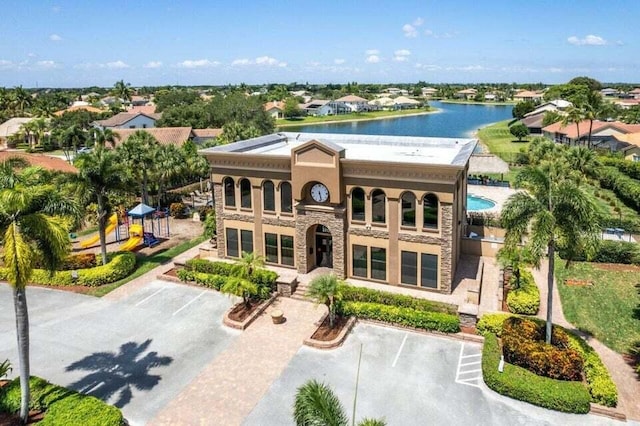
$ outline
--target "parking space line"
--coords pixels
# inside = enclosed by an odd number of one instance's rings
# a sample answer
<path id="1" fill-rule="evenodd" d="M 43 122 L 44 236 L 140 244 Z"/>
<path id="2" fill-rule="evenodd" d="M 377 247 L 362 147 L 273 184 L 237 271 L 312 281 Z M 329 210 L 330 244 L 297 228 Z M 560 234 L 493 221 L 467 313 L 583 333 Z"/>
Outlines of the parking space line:
<path id="1" fill-rule="evenodd" d="M 199 298 L 206 293 L 207 293 L 207 290 L 204 290 L 204 291 L 194 298 L 180 308 L 171 315 L 174 316 L 190 305 L 190 304 L 194 302 Z"/>
<path id="2" fill-rule="evenodd" d="M 481 368 L 477 368 L 481 364 L 481 360 L 473 360 L 481 357 L 481 353 L 464 355 L 465 344 L 462 342 L 460 350 L 459 358 L 456 371 L 455 383 L 480 388 L 480 380 L 482 379 Z M 468 367 L 472 369 L 464 369 Z M 465 360 L 468 362 L 463 362 Z"/>
<path id="3" fill-rule="evenodd" d="M 478 354 L 474 354 L 461 356 L 461 359 L 476 357 L 479 357 L 483 354 L 479 353 Z"/>
<path id="4" fill-rule="evenodd" d="M 473 369 L 475 370 L 459 371 L 458 375 L 473 373 L 475 373 L 483 370 L 479 369 Z"/>
<path id="5" fill-rule="evenodd" d="M 461 367 L 472 365 L 480 364 L 482 362 L 480 361 L 475 361 L 473 362 L 465 363 L 458 365 Z"/>
<path id="6" fill-rule="evenodd" d="M 392 365 L 392 368 L 396 366 L 397 362 L 405 344 L 408 337 L 408 333 L 406 333 L 402 342 L 399 348 Z"/>
<path id="7" fill-rule="evenodd" d="M 166 289 L 166 287 L 163 287 L 161 288 L 152 294 L 135 304 L 134 306 L 138 306 L 150 299 L 161 292 L 162 291 Z"/>

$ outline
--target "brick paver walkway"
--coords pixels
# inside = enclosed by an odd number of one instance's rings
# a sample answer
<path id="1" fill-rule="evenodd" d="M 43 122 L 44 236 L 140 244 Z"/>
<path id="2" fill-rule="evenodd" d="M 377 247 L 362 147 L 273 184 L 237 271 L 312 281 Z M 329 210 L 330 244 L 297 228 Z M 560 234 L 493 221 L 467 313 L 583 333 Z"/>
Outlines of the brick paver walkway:
<path id="1" fill-rule="evenodd" d="M 593 337 L 587 337 L 587 341 L 599 355 L 609 371 L 618 389 L 619 399 L 617 409 L 626 414 L 628 419 L 640 421 L 640 405 L 637 400 L 640 393 L 640 384 L 632 367 L 626 363 L 623 357 Z M 547 302 L 547 274 L 548 262 L 545 258 L 541 263 L 541 269 L 532 269 L 533 276 L 540 290 L 541 303 L 538 317 L 546 320 Z M 553 289 L 552 310 L 553 322 L 584 336 L 576 327 L 567 321 L 563 314 L 560 296 L 555 282 Z"/>
<path id="2" fill-rule="evenodd" d="M 284 298 L 279 298 L 253 323 L 223 352 L 204 368 L 196 378 L 148 424 L 153 425 L 240 425 L 245 418 L 262 398 L 274 380 L 278 378 L 302 344 L 303 339 L 311 335 L 326 309 L 321 306 L 317 307 L 311 303 Z M 287 320 L 284 324 L 273 325 L 269 313 L 276 308 L 282 310 Z"/>

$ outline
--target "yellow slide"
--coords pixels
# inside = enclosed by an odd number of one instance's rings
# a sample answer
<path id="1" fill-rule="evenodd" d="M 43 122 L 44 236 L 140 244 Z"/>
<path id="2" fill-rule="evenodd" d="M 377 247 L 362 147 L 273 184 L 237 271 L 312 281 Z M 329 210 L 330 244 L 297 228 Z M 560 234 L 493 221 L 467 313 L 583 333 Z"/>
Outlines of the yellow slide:
<path id="1" fill-rule="evenodd" d="M 136 248 L 143 240 L 143 236 L 144 230 L 140 224 L 134 224 L 129 227 L 130 238 L 123 244 L 119 248 L 119 250 L 124 251 L 130 251 Z"/>
<path id="2" fill-rule="evenodd" d="M 117 219 L 117 214 L 113 214 L 110 218 L 105 229 L 105 235 L 111 234 L 116 227 L 118 222 Z M 81 242 L 80 244 L 82 248 L 86 248 L 92 246 L 100 240 L 99 232 L 92 237 L 88 239 Z"/>

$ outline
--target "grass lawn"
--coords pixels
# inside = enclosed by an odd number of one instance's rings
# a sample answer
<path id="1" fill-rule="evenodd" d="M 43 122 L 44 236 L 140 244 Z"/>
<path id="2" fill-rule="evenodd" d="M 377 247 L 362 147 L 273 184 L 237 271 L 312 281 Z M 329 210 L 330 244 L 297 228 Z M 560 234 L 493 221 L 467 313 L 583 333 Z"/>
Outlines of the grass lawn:
<path id="1" fill-rule="evenodd" d="M 509 130 L 509 123 L 513 120 L 504 120 L 485 127 L 478 131 L 478 137 L 483 144 L 488 148 L 491 153 L 496 155 L 508 162 L 514 162 L 517 153 L 523 148 L 526 148 L 531 137 L 524 138 L 522 142 L 517 142 L 517 138 L 512 135 Z"/>
<path id="2" fill-rule="evenodd" d="M 558 258 L 556 265 L 556 273 L 557 285 L 561 296 L 564 313 L 567 320 L 583 331 L 590 333 L 609 347 L 620 353 L 624 353 L 634 340 L 640 339 L 640 316 L 638 310 L 640 299 L 636 286 L 640 281 L 640 275 L 638 270 L 628 272 L 602 269 L 602 265 L 585 262 L 576 262 L 568 269 L 564 269 L 564 261 Z M 567 286 L 564 281 L 568 278 L 592 281 L 593 286 Z"/>
<path id="3" fill-rule="evenodd" d="M 600 214 L 604 217 L 608 218 L 621 219 L 626 222 L 637 223 L 636 227 L 640 227 L 640 220 L 637 213 L 634 209 L 630 208 L 620 201 L 617 196 L 613 191 L 601 188 L 599 186 L 597 182 L 588 182 L 588 184 L 582 186 L 585 190 L 592 198 Z M 614 211 L 615 206 L 619 208 L 620 212 Z"/>
<path id="4" fill-rule="evenodd" d="M 150 256 L 138 257 L 137 260 L 136 270 L 132 274 L 125 278 L 116 282 L 95 288 L 95 290 L 87 293 L 94 296 L 101 297 L 112 291 L 122 285 L 144 274 L 161 265 L 169 262 L 175 257 L 192 248 L 206 240 L 205 236 L 200 236 L 188 241 L 184 242 L 178 245 L 163 251 L 160 251 Z"/>
<path id="5" fill-rule="evenodd" d="M 345 121 L 368 120 L 379 119 L 406 115 L 430 113 L 438 111 L 435 109 L 428 109 L 420 108 L 418 109 L 411 109 L 391 111 L 376 111 L 357 113 L 323 116 L 308 116 L 297 119 L 280 119 L 276 120 L 276 127 L 298 126 L 310 124 L 339 121 Z"/>

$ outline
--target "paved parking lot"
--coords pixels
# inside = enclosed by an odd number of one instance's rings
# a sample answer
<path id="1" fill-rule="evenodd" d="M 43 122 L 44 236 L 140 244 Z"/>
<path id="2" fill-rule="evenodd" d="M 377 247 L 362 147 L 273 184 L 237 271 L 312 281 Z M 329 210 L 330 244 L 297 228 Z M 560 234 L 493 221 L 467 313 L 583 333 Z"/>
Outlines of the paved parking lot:
<path id="1" fill-rule="evenodd" d="M 132 425 L 143 425 L 173 398 L 214 358 L 232 342 L 239 333 L 222 327 L 222 314 L 233 304 L 229 298 L 213 291 L 155 280 L 121 301 L 113 301 L 43 288 L 29 287 L 27 291 L 31 328 L 31 358 L 32 374 L 44 377 L 53 382 L 92 394 L 122 407 L 123 412 Z M 17 365 L 15 323 L 11 290 L 6 284 L 0 284 L 0 361 L 8 358 Z"/>
<path id="2" fill-rule="evenodd" d="M 480 367 L 481 345 L 364 324 L 359 324 L 342 347 L 331 351 L 323 351 L 302 347 L 278 380 L 274 382 L 265 396 L 245 420 L 244 425 L 269 426 L 293 424 L 292 410 L 296 389 L 309 379 L 314 378 L 332 385 L 351 419 L 359 351 L 362 344 L 362 356 L 356 415 L 357 420 L 365 417 L 386 418 L 389 425 L 584 425 L 618 425 L 622 423 L 601 417 L 557 413 L 503 397 L 486 388 L 481 378 Z"/>

